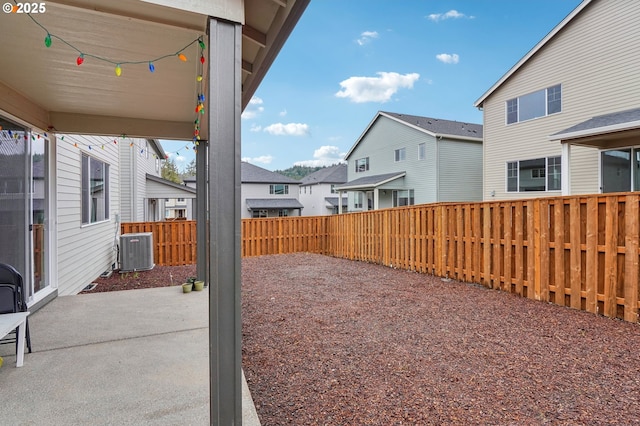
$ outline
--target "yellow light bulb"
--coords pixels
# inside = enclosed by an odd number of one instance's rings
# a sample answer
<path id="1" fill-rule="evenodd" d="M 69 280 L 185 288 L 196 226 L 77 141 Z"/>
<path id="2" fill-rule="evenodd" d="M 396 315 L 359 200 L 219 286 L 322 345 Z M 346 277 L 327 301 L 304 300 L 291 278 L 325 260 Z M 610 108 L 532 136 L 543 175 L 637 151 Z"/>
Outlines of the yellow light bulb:
<path id="1" fill-rule="evenodd" d="M 122 70 L 119 63 L 118 65 L 117 63 L 116 69 L 115 67 L 115 72 L 116 76 L 121 76 Z"/>

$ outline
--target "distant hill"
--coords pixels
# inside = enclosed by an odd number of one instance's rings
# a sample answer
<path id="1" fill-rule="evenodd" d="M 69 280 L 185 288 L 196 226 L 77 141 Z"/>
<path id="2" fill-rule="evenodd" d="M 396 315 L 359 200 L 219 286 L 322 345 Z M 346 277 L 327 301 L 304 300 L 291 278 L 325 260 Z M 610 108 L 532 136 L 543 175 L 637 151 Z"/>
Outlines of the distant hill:
<path id="1" fill-rule="evenodd" d="M 275 170 L 274 172 L 284 175 L 297 180 L 300 180 L 306 176 L 317 171 L 321 169 L 326 168 L 326 166 L 319 166 L 315 167 L 305 166 L 296 166 L 291 167 L 284 170 Z"/>

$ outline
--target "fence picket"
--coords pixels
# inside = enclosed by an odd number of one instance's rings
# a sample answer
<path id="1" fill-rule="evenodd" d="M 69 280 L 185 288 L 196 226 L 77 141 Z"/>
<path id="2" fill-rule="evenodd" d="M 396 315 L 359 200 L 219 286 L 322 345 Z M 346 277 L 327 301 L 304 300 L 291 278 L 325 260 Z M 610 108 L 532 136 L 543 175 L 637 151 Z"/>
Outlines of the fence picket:
<path id="1" fill-rule="evenodd" d="M 638 323 L 640 264 L 640 196 L 636 194 L 599 195 L 496 202 L 423 205 L 331 216 L 242 219 L 242 252 L 243 257 L 300 252 L 304 251 L 392 266 L 476 283 L 544 301 L 548 301 Z M 176 265 L 191 264 L 196 261 L 196 226 L 194 221 L 121 223 L 121 233 L 153 232 L 154 260 L 157 265 Z"/>

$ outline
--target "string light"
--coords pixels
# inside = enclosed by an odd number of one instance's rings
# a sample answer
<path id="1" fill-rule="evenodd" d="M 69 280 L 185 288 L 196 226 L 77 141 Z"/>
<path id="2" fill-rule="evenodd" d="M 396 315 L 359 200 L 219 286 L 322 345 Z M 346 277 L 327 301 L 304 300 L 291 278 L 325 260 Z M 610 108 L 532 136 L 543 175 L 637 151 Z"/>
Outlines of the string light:
<path id="1" fill-rule="evenodd" d="M 183 53 L 196 42 L 200 51 L 199 60 L 199 71 L 196 78 L 196 82 L 198 83 L 196 105 L 195 111 L 197 116 L 194 122 L 194 131 L 193 135 L 194 151 L 195 152 L 200 139 L 200 121 L 197 114 L 204 115 L 205 111 L 204 104 L 205 100 L 203 86 L 204 65 L 206 61 L 204 54 L 206 47 L 203 36 L 199 36 L 177 51 L 154 58 L 137 61 L 119 61 L 82 51 L 76 46 L 57 35 L 52 33 L 29 13 L 25 14 L 38 26 L 47 33 L 43 41 L 47 49 L 51 47 L 54 38 L 71 49 L 77 52 L 76 65 L 79 66 L 83 64 L 87 58 L 109 63 L 115 66 L 114 71 L 117 77 L 122 76 L 122 69 L 124 65 L 131 65 L 146 64 L 150 73 L 155 73 L 155 63 L 164 59 L 177 56 L 180 61 L 184 62 L 188 61 L 187 56 Z M 78 143 L 74 141 L 74 146 L 78 148 Z M 88 144 L 88 149 L 92 151 L 92 146 Z M 64 135 L 60 138 L 64 141 Z M 133 147 L 133 141 L 129 147 Z M 113 143 L 117 145 L 116 139 Z M 124 133 L 121 137 L 125 138 Z M 17 135 L 13 138 L 17 139 Z"/>

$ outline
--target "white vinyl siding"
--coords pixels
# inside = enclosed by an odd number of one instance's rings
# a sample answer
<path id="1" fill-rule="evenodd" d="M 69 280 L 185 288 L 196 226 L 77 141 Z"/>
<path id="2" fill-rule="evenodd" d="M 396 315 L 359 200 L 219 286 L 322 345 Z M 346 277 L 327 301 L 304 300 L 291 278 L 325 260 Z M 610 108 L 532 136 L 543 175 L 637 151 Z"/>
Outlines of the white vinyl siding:
<path id="1" fill-rule="evenodd" d="M 595 116 L 637 107 L 640 97 L 637 70 L 640 65 L 640 44 L 634 42 L 640 39 L 640 2 L 596 1 L 591 3 L 484 102 L 484 183 L 483 194 L 485 199 L 514 199 L 532 196 L 526 193 L 506 193 L 505 164 L 513 159 L 561 156 L 560 142 L 547 140 L 549 136 Z M 505 104 L 507 100 L 544 88 L 553 86 L 562 83 L 562 113 L 513 125 L 505 125 Z M 571 175 L 570 190 L 572 194 L 599 193 L 598 149 L 572 145 L 570 171 Z M 538 195 L 558 195 L 556 193 Z"/>
<path id="2" fill-rule="evenodd" d="M 57 183 L 57 214 L 58 228 L 57 243 L 58 291 L 60 295 L 69 295 L 76 294 L 89 284 L 116 261 L 116 253 L 114 249 L 114 239 L 117 231 L 114 216 L 118 213 L 119 193 L 115 188 L 119 186 L 118 152 L 112 138 L 71 135 L 64 135 L 64 139 L 57 137 L 57 156 L 56 161 Z M 110 196 L 110 220 L 85 226 L 81 222 L 81 160 L 83 151 L 110 165 L 110 184 L 112 189 Z M 104 144 L 105 149 L 94 149 Z M 93 150 L 87 149 L 90 144 Z M 78 147 L 74 147 L 74 143 L 78 143 Z"/>
<path id="3" fill-rule="evenodd" d="M 482 156 L 483 148 L 481 142 L 459 141 L 454 141 L 443 139 L 438 141 L 439 170 L 438 175 L 438 201 L 482 201 Z"/>

